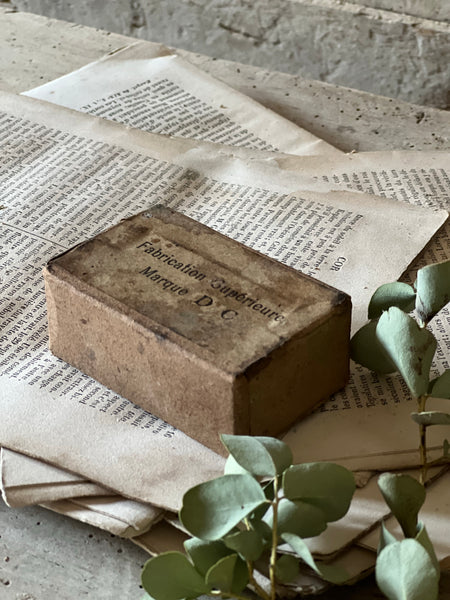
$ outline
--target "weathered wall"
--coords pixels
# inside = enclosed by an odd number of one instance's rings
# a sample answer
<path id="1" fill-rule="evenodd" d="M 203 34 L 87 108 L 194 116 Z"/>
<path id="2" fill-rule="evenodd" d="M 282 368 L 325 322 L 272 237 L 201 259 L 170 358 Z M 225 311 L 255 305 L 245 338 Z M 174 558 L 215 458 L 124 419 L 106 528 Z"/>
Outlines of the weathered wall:
<path id="1" fill-rule="evenodd" d="M 351 2 L 334 0 L 108 0 L 9 0 L 12 7 L 102 28 L 215 56 L 300 75 L 417 103 L 446 108 L 450 105 L 450 24 L 445 21 L 450 11 L 447 0 L 399 0 L 395 3 L 387 0 L 355 0 Z M 389 5 L 429 16 L 436 14 L 440 21 L 383 10 Z"/>
<path id="2" fill-rule="evenodd" d="M 352 3 L 395 12 L 437 21 L 450 21 L 450 3 L 446 0 L 348 0 Z"/>

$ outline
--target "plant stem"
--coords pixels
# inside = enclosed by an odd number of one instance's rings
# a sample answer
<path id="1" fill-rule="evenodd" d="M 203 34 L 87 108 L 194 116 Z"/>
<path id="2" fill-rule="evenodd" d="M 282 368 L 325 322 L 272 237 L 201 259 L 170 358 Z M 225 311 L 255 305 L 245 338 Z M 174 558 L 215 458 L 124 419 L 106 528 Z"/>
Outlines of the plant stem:
<path id="1" fill-rule="evenodd" d="M 442 456 L 432 461 L 427 462 L 427 467 L 429 468 L 433 466 L 446 465 L 444 464 L 450 463 L 450 457 L 449 457 L 442 455 Z"/>
<path id="2" fill-rule="evenodd" d="M 267 593 L 257 582 L 254 577 L 253 572 L 253 566 L 251 562 L 252 561 L 246 560 L 249 576 L 249 582 L 257 594 L 264 600 L 271 600 L 270 596 Z"/>
<path id="3" fill-rule="evenodd" d="M 271 600 L 269 594 L 259 585 L 255 579 L 254 574 L 253 564 L 250 560 L 246 560 L 247 567 L 249 576 L 249 582 L 253 587 L 254 591 L 264 600 Z M 248 518 L 244 518 L 244 523 L 246 527 L 250 532 L 251 526 Z"/>
<path id="4" fill-rule="evenodd" d="M 420 423 L 419 428 L 420 445 L 419 445 L 421 469 L 420 474 L 420 483 L 425 484 L 428 468 L 427 458 L 426 435 L 426 425 Z M 419 412 L 424 412 L 426 405 L 427 395 L 423 395 L 418 399 L 419 407 Z"/>
<path id="5" fill-rule="evenodd" d="M 269 572 L 270 576 L 271 588 L 270 600 L 275 600 L 276 596 L 275 579 L 275 570 L 277 554 L 278 534 L 277 527 L 278 529 L 278 506 L 279 502 L 278 493 L 279 489 L 278 482 L 278 477 L 276 476 L 274 480 L 274 499 L 272 503 L 273 514 L 272 537 L 272 545 L 270 559 Z"/>

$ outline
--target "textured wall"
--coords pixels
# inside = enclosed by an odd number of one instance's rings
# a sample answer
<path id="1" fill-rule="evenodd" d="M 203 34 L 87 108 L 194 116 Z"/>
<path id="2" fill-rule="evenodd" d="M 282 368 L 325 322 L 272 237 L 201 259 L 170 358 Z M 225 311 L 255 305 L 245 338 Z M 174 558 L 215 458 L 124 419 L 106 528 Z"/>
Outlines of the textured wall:
<path id="1" fill-rule="evenodd" d="M 436 21 L 450 21 L 450 3 L 446 0 L 349 0 L 353 3 L 396 12 L 419 17 Z"/>
<path id="2" fill-rule="evenodd" d="M 363 0 L 351 2 L 339 0 L 30 0 L 9 0 L 11 7 L 98 27 L 219 57 L 291 73 L 419 103 L 446 108 L 450 103 L 450 24 L 444 21 L 449 12 L 448 0 L 399 0 L 395 3 L 387 0 Z M 412 12 L 440 14 L 441 22 L 372 7 L 403 6 Z"/>

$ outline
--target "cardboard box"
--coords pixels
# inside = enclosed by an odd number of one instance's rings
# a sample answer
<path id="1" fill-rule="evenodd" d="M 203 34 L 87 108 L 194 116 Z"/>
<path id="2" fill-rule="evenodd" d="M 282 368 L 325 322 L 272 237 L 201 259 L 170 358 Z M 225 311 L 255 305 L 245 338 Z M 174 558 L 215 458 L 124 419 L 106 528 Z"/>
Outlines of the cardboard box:
<path id="1" fill-rule="evenodd" d="M 348 377 L 351 302 L 347 295 L 260 254 L 180 214 L 161 206 L 123 221 L 105 232 L 51 260 L 44 271 L 46 289 L 51 351 L 131 401 L 165 420 L 211 448 L 221 452 L 219 433 L 277 435 L 345 385 Z"/>

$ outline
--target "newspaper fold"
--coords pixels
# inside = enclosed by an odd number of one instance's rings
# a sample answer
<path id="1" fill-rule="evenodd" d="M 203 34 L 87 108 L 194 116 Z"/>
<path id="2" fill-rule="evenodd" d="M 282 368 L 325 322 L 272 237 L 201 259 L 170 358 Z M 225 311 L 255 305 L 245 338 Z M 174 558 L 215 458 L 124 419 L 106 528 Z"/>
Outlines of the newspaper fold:
<path id="1" fill-rule="evenodd" d="M 19 453 L 13 452 L 5 448 L 1 448 L 0 459 L 1 476 L 0 476 L 1 492 L 3 499 L 8 506 L 15 508 L 52 501 L 84 496 L 114 495 L 114 492 L 110 492 L 103 487 L 81 476 L 53 466 Z"/>
<path id="2" fill-rule="evenodd" d="M 124 499 L 118 496 L 97 496 L 89 498 L 76 498 L 42 503 L 42 506 L 60 514 L 67 516 L 125 538 L 130 538 L 144 534 L 156 523 L 162 519 L 164 512 L 150 505 Z"/>

